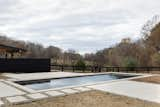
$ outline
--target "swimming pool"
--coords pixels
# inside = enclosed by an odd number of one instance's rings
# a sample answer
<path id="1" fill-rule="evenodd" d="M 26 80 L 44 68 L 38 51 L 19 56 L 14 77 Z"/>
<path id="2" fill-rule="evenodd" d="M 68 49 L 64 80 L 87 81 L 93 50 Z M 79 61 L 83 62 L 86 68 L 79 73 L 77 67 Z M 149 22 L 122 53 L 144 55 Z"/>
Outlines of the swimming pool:
<path id="1" fill-rule="evenodd" d="M 101 82 L 112 80 L 120 79 L 124 78 L 135 77 L 135 75 L 130 75 L 114 74 L 99 74 L 97 75 L 90 75 L 86 76 L 72 77 L 53 79 L 38 80 L 28 81 L 19 81 L 15 82 L 17 83 L 31 89 L 36 90 L 42 90 L 54 88 L 62 88 L 70 86 L 74 86 L 88 84 L 92 83 Z"/>

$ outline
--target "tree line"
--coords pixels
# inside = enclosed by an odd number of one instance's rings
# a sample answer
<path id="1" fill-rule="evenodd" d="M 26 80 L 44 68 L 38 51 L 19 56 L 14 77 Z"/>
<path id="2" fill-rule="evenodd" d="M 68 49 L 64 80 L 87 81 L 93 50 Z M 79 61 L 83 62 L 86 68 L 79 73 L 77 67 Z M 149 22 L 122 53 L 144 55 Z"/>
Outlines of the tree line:
<path id="1" fill-rule="evenodd" d="M 52 46 L 44 47 L 43 45 L 30 42 L 27 42 L 16 40 L 11 39 L 1 34 L 0 37 L 0 43 L 3 44 L 23 48 L 27 50 L 28 51 L 21 56 L 18 56 L 18 58 L 50 58 L 52 59 L 52 63 L 56 64 L 75 65 L 88 65 L 109 66 L 122 66 L 126 67 L 143 66 L 160 66 L 160 23 L 154 23 L 158 20 L 157 19 L 158 16 L 154 16 L 151 20 L 147 21 L 147 22 L 143 27 L 141 32 L 141 36 L 142 38 L 136 41 L 132 41 L 130 38 L 126 38 L 122 39 L 122 41 L 114 46 L 100 50 L 95 53 L 87 53 L 83 56 L 76 52 L 75 50 L 71 49 L 68 50 L 63 52 L 59 47 Z"/>
<path id="2" fill-rule="evenodd" d="M 149 19 L 143 27 L 142 26 L 141 36 L 142 38 L 136 41 L 133 41 L 129 38 L 122 39 L 122 41 L 118 44 L 115 45 L 115 46 L 98 51 L 94 54 L 86 54 L 85 56 L 85 60 L 94 65 L 113 66 L 133 67 L 138 66 L 142 67 L 151 66 L 156 66 L 154 67 L 160 66 L 160 22 L 157 22 L 158 18 L 158 16 L 154 16 L 150 21 Z"/>
<path id="3" fill-rule="evenodd" d="M 18 55 L 16 56 L 15 54 L 15 58 L 51 58 L 52 63 L 59 64 L 64 64 L 68 65 L 67 64 L 71 65 L 75 63 L 77 61 L 81 59 L 83 59 L 83 57 L 78 53 L 74 50 L 72 49 L 68 49 L 68 50 L 64 52 L 58 47 L 52 46 L 44 47 L 43 45 L 31 42 L 26 42 L 18 40 L 16 40 L 9 38 L 6 36 L 1 34 L 0 37 L 0 44 L 6 45 L 8 46 L 12 46 L 25 49 L 28 50 L 20 56 Z"/>

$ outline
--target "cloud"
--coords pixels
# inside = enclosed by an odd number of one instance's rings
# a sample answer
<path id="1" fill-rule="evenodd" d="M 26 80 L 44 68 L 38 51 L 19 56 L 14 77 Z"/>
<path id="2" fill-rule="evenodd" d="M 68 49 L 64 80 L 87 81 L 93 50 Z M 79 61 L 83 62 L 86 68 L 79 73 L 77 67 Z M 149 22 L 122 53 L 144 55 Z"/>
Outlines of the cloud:
<path id="1" fill-rule="evenodd" d="M 158 0 L 125 0 L 80 0 L 13 0 L 0 0 L 0 32 L 4 33 L 10 37 L 17 39 L 35 42 L 37 43 L 41 43 L 46 46 L 51 45 L 58 46 L 66 50 L 70 48 L 77 50 L 81 53 L 90 52 L 94 52 L 97 50 L 105 48 L 115 44 L 121 40 L 122 38 L 129 37 L 133 39 L 137 39 L 140 38 L 139 33 L 143 24 L 154 15 L 160 13 L 160 1 Z"/>

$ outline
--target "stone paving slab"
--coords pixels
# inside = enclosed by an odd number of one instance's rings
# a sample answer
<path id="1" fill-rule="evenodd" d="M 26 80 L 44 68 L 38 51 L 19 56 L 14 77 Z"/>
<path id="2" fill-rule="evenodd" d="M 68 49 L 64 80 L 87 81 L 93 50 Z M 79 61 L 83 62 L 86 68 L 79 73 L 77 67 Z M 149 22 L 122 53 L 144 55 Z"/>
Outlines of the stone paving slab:
<path id="1" fill-rule="evenodd" d="M 4 105 L 3 101 L 0 100 L 0 107 Z"/>
<path id="2" fill-rule="evenodd" d="M 5 99 L 11 103 L 15 104 L 19 103 L 28 102 L 29 100 L 29 99 L 23 96 L 16 96 L 12 97 L 8 97 Z"/>
<path id="3" fill-rule="evenodd" d="M 71 89 L 62 89 L 64 90 L 59 90 L 67 94 L 72 94 L 80 92 L 79 91 Z"/>
<path id="4" fill-rule="evenodd" d="M 23 92 L 9 85 L 2 82 L 0 82 L 0 97 L 6 97 L 10 96 L 21 95 L 25 94 L 25 92 Z"/>
<path id="5" fill-rule="evenodd" d="M 35 94 L 31 94 L 25 95 L 28 97 L 35 100 L 43 99 L 49 97 L 45 95 L 40 93 L 33 93 Z"/>
<path id="6" fill-rule="evenodd" d="M 65 94 L 61 92 L 55 91 L 49 91 L 44 93 L 46 93 L 46 94 L 53 97 L 60 96 L 64 96 Z"/>
<path id="7" fill-rule="evenodd" d="M 153 102 L 160 103 L 160 85 L 158 84 L 145 83 L 141 82 L 131 81 L 118 81 L 120 82 L 116 82 L 105 84 L 96 85 L 88 86 L 88 87 L 98 90 L 112 93 L 126 96 L 140 99 Z"/>
<path id="8" fill-rule="evenodd" d="M 5 80 L 12 81 L 16 81 L 18 79 L 9 78 L 11 79 L 7 79 Z"/>
<path id="9" fill-rule="evenodd" d="M 82 87 L 75 87 L 77 88 L 72 88 L 74 89 L 82 92 L 86 91 L 90 91 L 91 89 L 90 88 Z"/>

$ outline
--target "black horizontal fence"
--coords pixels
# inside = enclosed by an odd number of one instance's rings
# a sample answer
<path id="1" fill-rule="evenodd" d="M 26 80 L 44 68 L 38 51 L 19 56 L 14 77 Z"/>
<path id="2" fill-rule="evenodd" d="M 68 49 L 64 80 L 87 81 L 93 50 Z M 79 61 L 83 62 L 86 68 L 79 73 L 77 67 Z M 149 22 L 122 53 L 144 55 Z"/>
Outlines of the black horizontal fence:
<path id="1" fill-rule="evenodd" d="M 87 66 L 83 67 L 79 66 L 63 65 L 59 65 L 51 64 L 51 70 L 57 70 L 64 71 L 79 72 L 145 72 L 149 73 L 154 71 L 155 72 L 160 71 L 160 67 L 112 67 L 96 66 Z"/>
<path id="2" fill-rule="evenodd" d="M 3 72 L 19 73 L 23 73 L 40 72 L 49 72 L 51 70 L 65 71 L 76 72 L 142 72 L 153 73 L 153 72 L 157 73 L 159 71 L 160 74 L 160 67 L 113 67 L 95 66 L 83 66 L 65 65 L 57 65 L 50 63 L 50 59 L 32 59 L 26 58 L 28 59 L 0 59 L 0 73 Z"/>

